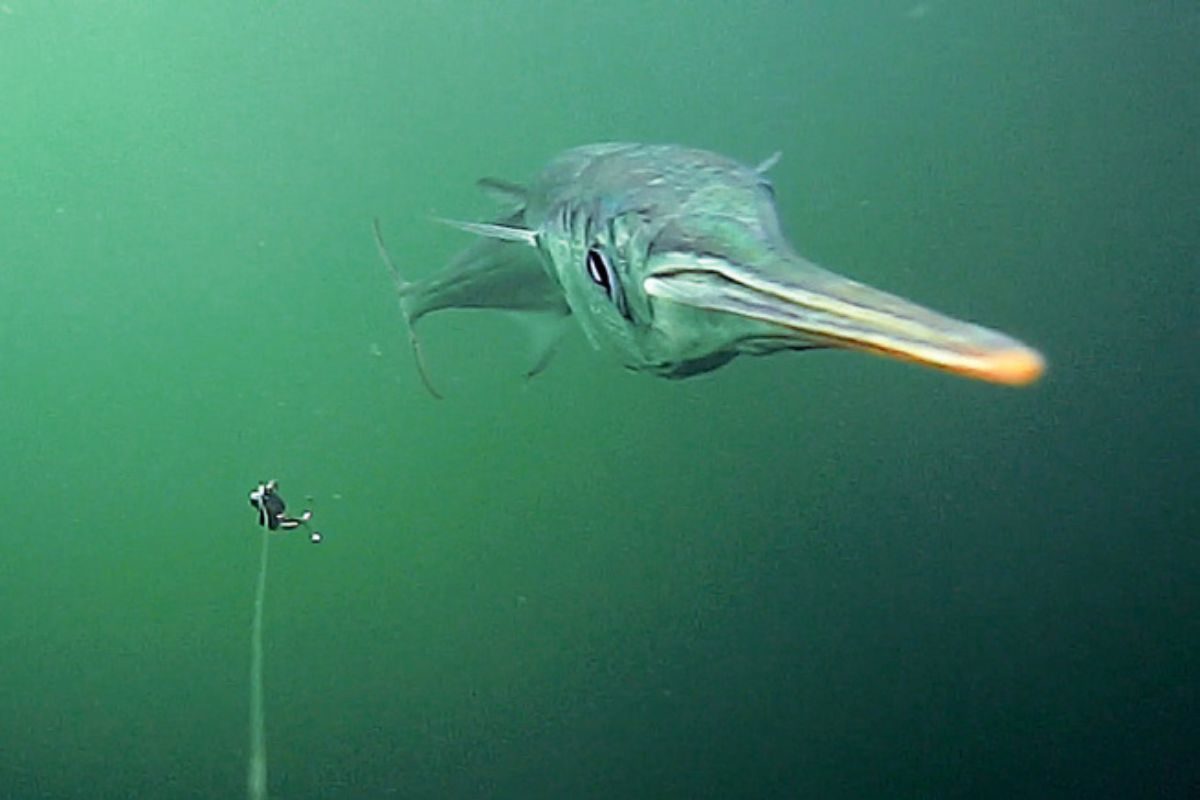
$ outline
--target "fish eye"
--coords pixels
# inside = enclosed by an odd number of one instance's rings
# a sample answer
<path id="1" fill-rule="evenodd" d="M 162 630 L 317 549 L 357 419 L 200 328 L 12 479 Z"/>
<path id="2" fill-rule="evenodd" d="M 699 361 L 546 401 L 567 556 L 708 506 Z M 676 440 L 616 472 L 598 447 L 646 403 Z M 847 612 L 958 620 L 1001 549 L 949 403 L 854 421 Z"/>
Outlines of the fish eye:
<path id="1" fill-rule="evenodd" d="M 586 258 L 586 266 L 589 277 L 597 285 L 603 288 L 607 295 L 611 297 L 613 292 L 612 275 L 604 255 L 599 248 L 594 247 L 589 249 Z"/>
<path id="2" fill-rule="evenodd" d="M 612 268 L 608 258 L 601 247 L 597 245 L 588 250 L 586 258 L 586 267 L 588 275 L 592 282 L 603 289 L 607 297 L 620 315 L 629 321 L 631 317 L 627 300 L 620 284 L 620 279 L 618 275 Z"/>

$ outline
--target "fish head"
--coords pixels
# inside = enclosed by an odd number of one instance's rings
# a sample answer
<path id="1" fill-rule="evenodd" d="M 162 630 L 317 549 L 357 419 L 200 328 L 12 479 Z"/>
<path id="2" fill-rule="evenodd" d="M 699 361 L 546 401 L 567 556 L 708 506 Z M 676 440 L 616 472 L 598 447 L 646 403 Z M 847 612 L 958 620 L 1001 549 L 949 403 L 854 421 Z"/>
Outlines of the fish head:
<path id="1" fill-rule="evenodd" d="M 739 355 L 826 348 L 856 350 L 892 357 L 995 383 L 1018 385 L 1033 382 L 1045 368 L 1041 354 L 1004 333 L 945 315 L 823 268 L 798 255 L 781 232 L 771 186 L 760 171 L 695 151 L 668 151 L 648 160 L 611 165 L 611 176 L 592 176 L 596 192 L 575 195 L 548 209 L 539 242 L 572 311 L 595 346 L 615 351 L 628 368 L 675 378 L 717 369 Z"/>

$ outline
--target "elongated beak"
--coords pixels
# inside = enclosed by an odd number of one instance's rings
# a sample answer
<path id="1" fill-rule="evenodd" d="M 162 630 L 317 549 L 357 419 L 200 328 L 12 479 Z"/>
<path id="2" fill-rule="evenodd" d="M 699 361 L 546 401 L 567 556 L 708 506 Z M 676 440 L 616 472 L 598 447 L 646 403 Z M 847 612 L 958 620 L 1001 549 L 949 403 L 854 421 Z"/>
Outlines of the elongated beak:
<path id="1" fill-rule="evenodd" d="M 648 295 L 699 309 L 725 313 L 767 324 L 770 334 L 812 346 L 836 347 L 876 353 L 999 384 L 1026 385 L 1038 379 L 1046 365 L 1041 353 L 1002 333 L 943 315 L 911 302 L 833 273 L 796 256 L 777 257 L 764 267 L 736 265 L 716 256 L 665 253 L 654 256 L 642 284 Z"/>

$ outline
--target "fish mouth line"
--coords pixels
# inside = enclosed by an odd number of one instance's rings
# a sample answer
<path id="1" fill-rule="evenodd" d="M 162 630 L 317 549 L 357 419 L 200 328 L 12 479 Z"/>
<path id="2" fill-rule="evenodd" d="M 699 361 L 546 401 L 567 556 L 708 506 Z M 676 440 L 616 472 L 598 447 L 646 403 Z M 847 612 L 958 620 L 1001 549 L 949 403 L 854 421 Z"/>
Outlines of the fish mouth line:
<path id="1" fill-rule="evenodd" d="M 980 325 L 955 319 L 803 261 L 795 279 L 782 281 L 750 271 L 730 270 L 728 263 L 714 257 L 691 257 L 687 266 L 664 266 L 644 278 L 643 287 L 648 295 L 701 309 L 722 312 L 779 326 L 811 346 L 825 346 L 869 352 L 999 384 L 1026 385 L 1038 379 L 1046 364 L 1040 353 L 1013 338 Z"/>

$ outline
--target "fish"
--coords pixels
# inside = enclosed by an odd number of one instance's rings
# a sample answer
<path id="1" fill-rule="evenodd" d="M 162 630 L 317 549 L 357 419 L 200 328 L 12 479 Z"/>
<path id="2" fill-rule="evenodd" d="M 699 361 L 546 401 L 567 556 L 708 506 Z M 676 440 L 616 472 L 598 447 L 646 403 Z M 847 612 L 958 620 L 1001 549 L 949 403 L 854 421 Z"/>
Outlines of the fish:
<path id="1" fill-rule="evenodd" d="M 486 177 L 478 185 L 501 203 L 499 211 L 487 222 L 440 220 L 478 238 L 438 273 L 411 281 L 395 266 L 376 219 L 373 231 L 380 257 L 389 269 L 421 379 L 431 394 L 440 398 L 426 367 L 415 326 L 428 314 L 449 309 L 481 309 L 511 313 L 534 324 L 538 334 L 530 377 L 546 368 L 563 334 L 577 323 L 595 349 L 609 352 L 628 369 L 675 380 L 714 371 L 741 355 L 760 356 L 782 352 L 839 349 L 877 354 L 996 384 L 1020 386 L 1035 382 L 1047 365 L 1041 352 L 1004 333 L 943 314 L 819 266 L 798 254 L 782 231 L 774 189 L 767 175 L 779 153 L 752 167 L 710 151 L 677 145 L 614 142 L 575 147 L 556 156 L 528 186 Z"/>

